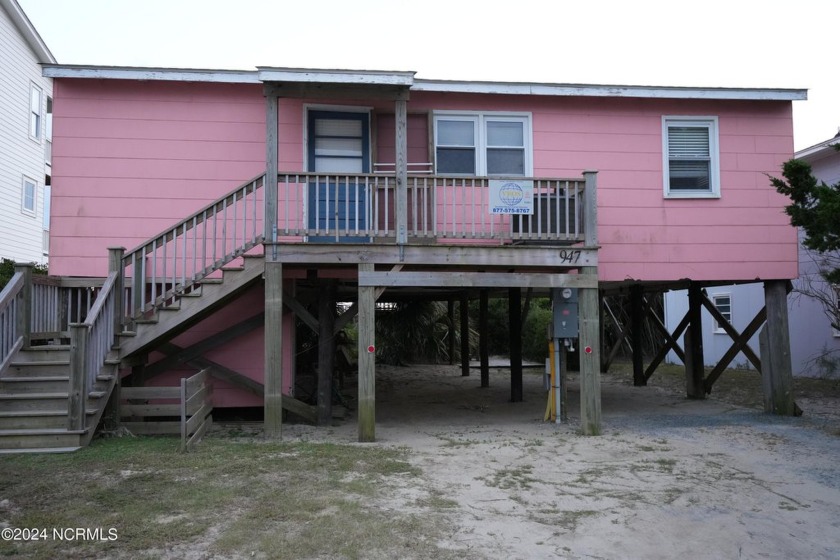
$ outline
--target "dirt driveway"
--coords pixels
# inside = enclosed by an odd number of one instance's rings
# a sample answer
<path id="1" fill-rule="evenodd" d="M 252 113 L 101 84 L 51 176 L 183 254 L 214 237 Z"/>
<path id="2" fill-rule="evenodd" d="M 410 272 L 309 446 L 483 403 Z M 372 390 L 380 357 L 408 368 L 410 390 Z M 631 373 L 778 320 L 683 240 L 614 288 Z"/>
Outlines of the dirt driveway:
<path id="1" fill-rule="evenodd" d="M 377 367 L 377 443 L 364 445 L 407 446 L 413 463 L 423 469 L 420 478 L 406 479 L 380 507 L 400 512 L 412 507 L 419 492 L 434 492 L 450 529 L 439 546 L 476 558 L 687 558 L 840 558 L 840 436 L 824 426 L 824 415 L 782 419 L 712 399 L 696 402 L 656 387 L 634 388 L 623 379 L 603 377 L 603 436 L 586 438 L 577 433 L 579 392 L 573 378 L 570 383 L 568 424 L 557 425 L 542 422 L 546 397 L 539 374 L 525 374 L 525 403 L 509 403 L 508 370 L 491 369 L 491 388 L 480 389 L 478 375 L 462 378 L 455 366 Z M 355 417 L 327 430 L 300 425 L 284 425 L 284 439 L 353 443 L 356 437 Z"/>

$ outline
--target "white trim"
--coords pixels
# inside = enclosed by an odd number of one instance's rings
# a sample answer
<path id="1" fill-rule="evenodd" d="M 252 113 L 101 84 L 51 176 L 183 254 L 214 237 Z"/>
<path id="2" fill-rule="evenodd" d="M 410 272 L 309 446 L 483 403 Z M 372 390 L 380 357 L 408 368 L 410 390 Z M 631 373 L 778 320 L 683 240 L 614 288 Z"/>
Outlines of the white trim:
<path id="1" fill-rule="evenodd" d="M 156 68 L 106 67 L 65 65 L 43 65 L 43 76 L 50 78 L 122 79 L 127 80 L 150 81 L 172 81 L 222 83 L 244 83 L 261 84 L 256 71 L 217 70 Z"/>
<path id="2" fill-rule="evenodd" d="M 648 86 L 608 85 L 523 83 L 499 82 L 477 82 L 416 79 L 411 91 L 445 92 L 522 95 L 567 96 L 621 97 L 683 99 L 750 100 L 787 101 L 807 99 L 807 89 L 749 88 L 712 88 Z"/>
<path id="3" fill-rule="evenodd" d="M 37 195 L 38 183 L 35 179 L 23 174 L 21 182 L 21 194 L 20 205 L 21 213 L 25 215 L 35 217 L 37 214 Z M 29 183 L 33 185 L 32 194 L 32 210 L 25 207 L 26 194 L 26 184 Z"/>
<path id="4" fill-rule="evenodd" d="M 258 67 L 258 77 L 261 82 L 290 82 L 313 83 L 386 85 L 409 86 L 413 85 L 415 72 L 392 71 L 338 70 L 308 69 Z"/>
<path id="5" fill-rule="evenodd" d="M 487 176 L 487 139 L 486 127 L 487 121 L 510 122 L 523 123 L 524 172 L 522 176 L 528 177 L 533 175 L 533 138 L 532 125 L 533 117 L 531 112 L 481 111 L 435 110 L 432 114 L 433 138 L 432 150 L 433 168 L 437 174 L 437 165 L 438 129 L 437 122 L 439 117 L 450 118 L 454 120 L 468 120 L 475 123 L 476 138 L 475 136 L 476 164 L 474 174 L 464 174 L 464 176 Z"/>
<path id="6" fill-rule="evenodd" d="M 662 115 L 662 161 L 663 183 L 663 196 L 667 199 L 717 199 L 721 197 L 720 172 L 719 125 L 718 116 L 702 116 Z M 706 191 L 678 190 L 671 192 L 670 187 L 670 166 L 668 150 L 668 131 L 669 125 L 684 124 L 691 123 L 708 125 L 709 133 L 710 171 L 710 189 Z"/>
<path id="7" fill-rule="evenodd" d="M 794 157 L 809 162 L 815 161 L 829 155 L 836 154 L 837 152 L 834 148 L 835 145 L 840 144 L 840 138 L 835 137 L 799 151 L 795 152 Z"/>
<path id="8" fill-rule="evenodd" d="M 35 55 L 39 63 L 57 63 L 55 58 L 23 10 L 15 0 L 0 0 L 0 7 L 4 8 L 12 21 Z"/>
<path id="9" fill-rule="evenodd" d="M 412 91 L 430 92 L 552 96 L 557 97 L 609 97 L 686 99 L 776 101 L 807 100 L 807 89 L 763 88 L 721 88 L 568 84 L 433 80 L 415 79 L 412 71 L 362 71 L 277 68 L 260 67 L 256 70 L 189 69 L 46 64 L 43 71 L 44 76 L 52 78 L 75 78 L 249 83 L 261 83 L 265 81 L 287 81 L 296 82 L 406 86 Z"/>

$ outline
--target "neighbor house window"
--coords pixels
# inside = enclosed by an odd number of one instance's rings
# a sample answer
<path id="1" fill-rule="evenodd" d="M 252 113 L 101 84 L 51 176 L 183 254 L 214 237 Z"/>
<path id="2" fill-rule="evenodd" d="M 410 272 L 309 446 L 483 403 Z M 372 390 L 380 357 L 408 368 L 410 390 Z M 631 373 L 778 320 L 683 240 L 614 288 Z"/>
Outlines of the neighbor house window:
<path id="1" fill-rule="evenodd" d="M 731 325 L 732 321 L 732 303 L 730 294 L 716 294 L 712 296 L 712 301 L 715 307 L 727 322 Z M 714 333 L 725 333 L 724 327 L 714 320 Z"/>
<path id="2" fill-rule="evenodd" d="M 21 206 L 23 213 L 34 215 L 36 210 L 36 182 L 32 179 L 28 177 L 24 177 L 22 183 Z"/>
<path id="3" fill-rule="evenodd" d="M 720 196 L 718 134 L 718 122 L 716 117 L 662 117 L 664 189 L 665 196 L 671 198 L 707 198 Z"/>
<path id="4" fill-rule="evenodd" d="M 435 168 L 437 173 L 444 174 L 487 176 L 526 176 L 531 174 L 531 128 L 529 115 L 515 115 L 496 113 L 457 113 L 441 112 L 435 114 L 434 125 L 435 153 Z"/>
<path id="5" fill-rule="evenodd" d="M 30 102 L 29 134 L 31 138 L 40 141 L 42 132 L 42 90 L 33 84 L 31 85 Z"/>

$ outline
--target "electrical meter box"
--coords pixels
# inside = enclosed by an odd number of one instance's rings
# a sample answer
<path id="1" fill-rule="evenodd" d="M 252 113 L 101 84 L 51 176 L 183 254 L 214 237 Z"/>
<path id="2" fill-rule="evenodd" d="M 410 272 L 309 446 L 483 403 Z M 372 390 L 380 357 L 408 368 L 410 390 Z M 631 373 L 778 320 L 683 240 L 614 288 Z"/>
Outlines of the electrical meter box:
<path id="1" fill-rule="evenodd" d="M 576 288 L 552 288 L 553 328 L 553 338 L 578 338 L 579 327 L 578 310 L 578 292 Z"/>

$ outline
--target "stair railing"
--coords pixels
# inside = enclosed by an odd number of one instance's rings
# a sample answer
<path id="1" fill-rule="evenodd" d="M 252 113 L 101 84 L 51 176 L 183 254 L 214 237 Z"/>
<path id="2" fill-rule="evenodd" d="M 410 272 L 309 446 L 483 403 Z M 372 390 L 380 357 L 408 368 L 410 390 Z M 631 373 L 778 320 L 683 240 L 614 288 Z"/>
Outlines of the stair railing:
<path id="1" fill-rule="evenodd" d="M 27 272 L 31 273 L 31 265 L 17 267 L 15 272 L 11 279 L 0 293 L 0 377 L 5 373 L 18 350 L 24 346 L 26 340 L 27 320 L 28 314 L 26 310 L 29 302 L 26 291 L 27 284 L 26 279 Z"/>
<path id="2" fill-rule="evenodd" d="M 263 194 L 264 174 L 249 181 L 126 254 L 122 257 L 122 269 L 126 278 L 132 280 L 125 306 L 124 328 L 133 321 L 151 315 L 160 307 L 172 304 L 177 298 L 194 290 L 207 278 L 235 259 L 262 243 L 264 236 Z"/>
<path id="3" fill-rule="evenodd" d="M 116 339 L 115 322 L 114 318 L 117 314 L 118 303 L 121 299 L 121 271 L 110 272 L 84 322 L 70 324 L 70 390 L 68 402 L 68 430 L 84 430 L 87 398 L 92 391 L 97 378 L 114 346 Z"/>

